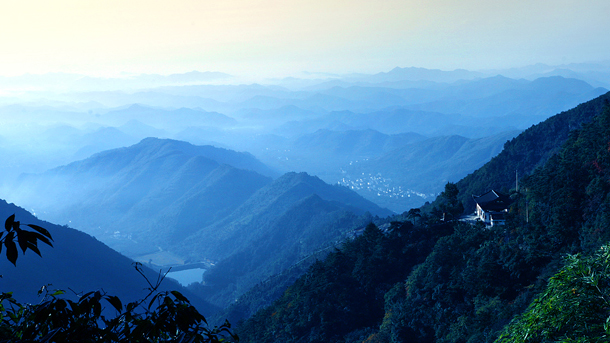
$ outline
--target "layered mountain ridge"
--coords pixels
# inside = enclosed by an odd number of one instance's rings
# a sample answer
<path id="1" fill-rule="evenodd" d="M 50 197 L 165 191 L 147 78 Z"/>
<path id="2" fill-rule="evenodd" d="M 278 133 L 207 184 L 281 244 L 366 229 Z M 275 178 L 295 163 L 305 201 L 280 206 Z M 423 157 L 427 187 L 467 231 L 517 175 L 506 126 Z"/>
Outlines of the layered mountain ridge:
<path id="1" fill-rule="evenodd" d="M 279 272 L 320 249 L 344 240 L 356 228 L 366 224 L 366 217 L 391 215 L 391 211 L 383 209 L 343 186 L 329 185 L 318 178 L 304 173 L 288 173 L 274 180 L 259 173 L 273 174 L 271 170 L 250 155 L 208 146 L 195 146 L 185 142 L 164 139 L 148 138 L 133 146 L 101 152 L 89 158 L 39 174 L 23 175 L 13 191 L 19 192 L 20 201 L 46 218 L 65 222 L 95 236 L 121 252 L 144 263 L 168 267 L 166 260 L 204 262 L 211 265 L 222 261 L 221 273 L 244 265 L 244 259 L 250 262 L 249 270 L 238 269 L 228 275 L 232 282 L 217 283 L 207 295 L 219 293 L 213 300 L 219 305 L 224 305 L 264 278 Z M 265 248 L 266 254 L 257 254 L 252 247 Z M 213 277 L 215 273 L 213 267 L 207 274 Z M 291 225 L 295 231 L 286 230 L 286 225 Z"/>

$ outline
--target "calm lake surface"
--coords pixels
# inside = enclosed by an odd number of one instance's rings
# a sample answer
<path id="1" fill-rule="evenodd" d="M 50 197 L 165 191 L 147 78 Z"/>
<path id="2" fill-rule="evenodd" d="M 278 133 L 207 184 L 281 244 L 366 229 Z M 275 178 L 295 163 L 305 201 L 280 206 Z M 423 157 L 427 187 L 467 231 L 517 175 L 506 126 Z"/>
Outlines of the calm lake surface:
<path id="1" fill-rule="evenodd" d="M 172 278 L 178 281 L 182 286 L 187 286 L 192 283 L 198 282 L 198 283 L 202 282 L 202 276 L 206 270 L 201 268 L 196 268 L 192 269 L 178 271 L 173 271 L 167 274 L 167 276 Z"/>

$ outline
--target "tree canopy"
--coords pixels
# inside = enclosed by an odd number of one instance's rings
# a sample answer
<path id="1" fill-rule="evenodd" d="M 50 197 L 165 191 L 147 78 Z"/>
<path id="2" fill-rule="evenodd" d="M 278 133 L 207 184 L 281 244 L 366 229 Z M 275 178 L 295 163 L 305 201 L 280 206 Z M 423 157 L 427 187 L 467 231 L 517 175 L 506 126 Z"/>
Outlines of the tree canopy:
<path id="1" fill-rule="evenodd" d="M 496 342 L 501 343 L 554 342 L 608 342 L 610 338 L 610 265 L 610 245 L 604 245 L 594 256 L 574 255 L 567 255 L 566 260 L 566 265 L 550 279 L 547 288 L 531 304 L 525 312 L 514 319 L 504 330 Z"/>

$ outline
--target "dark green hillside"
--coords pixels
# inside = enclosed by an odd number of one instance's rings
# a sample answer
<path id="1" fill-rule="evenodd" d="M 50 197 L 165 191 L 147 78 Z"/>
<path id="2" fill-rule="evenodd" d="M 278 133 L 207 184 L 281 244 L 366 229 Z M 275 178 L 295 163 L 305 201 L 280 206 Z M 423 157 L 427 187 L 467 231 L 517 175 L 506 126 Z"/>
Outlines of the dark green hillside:
<path id="1" fill-rule="evenodd" d="M 535 168 L 544 164 L 552 155 L 556 153 L 567 139 L 570 132 L 581 127 L 583 123 L 589 122 L 602 111 L 605 105 L 610 99 L 610 92 L 597 98 L 582 104 L 570 110 L 558 114 L 526 130 L 518 136 L 505 144 L 503 151 L 482 167 L 458 182 L 462 200 L 466 206 L 467 210 L 473 210 L 474 206 L 471 195 L 479 195 L 491 189 L 508 190 L 515 187 L 515 170 L 520 177 L 530 174 Z"/>
<path id="2" fill-rule="evenodd" d="M 543 290 L 547 279 L 557 271 L 563 262 L 562 256 L 577 253 L 592 254 L 610 239 L 608 227 L 610 153 L 608 149 L 610 142 L 610 108 L 606 107 L 602 112 L 579 130 L 572 131 L 562 149 L 541 167 L 522 180 L 521 193 L 515 194 L 516 202 L 512 208 L 507 226 L 483 231 L 479 229 L 461 229 L 452 235 L 441 239 L 424 263 L 416 268 L 400 288 L 402 293 L 386 305 L 386 315 L 391 313 L 380 327 L 379 337 L 412 337 L 413 341 L 461 342 L 492 342 L 503 326 L 524 309 L 535 294 Z M 577 303 L 571 306 L 583 306 Z"/>
<path id="3" fill-rule="evenodd" d="M 416 228 L 410 223 L 393 223 L 388 232 L 384 233 L 372 224 L 367 227 L 362 235 L 330 254 L 325 260 L 317 262 L 282 295 L 272 306 L 262 310 L 242 325 L 239 330 L 242 340 L 246 342 L 298 342 L 305 341 L 318 342 L 341 341 L 348 337 L 356 338 L 361 336 L 377 325 L 384 314 L 383 304 L 384 294 L 391 289 L 393 284 L 403 279 L 406 272 L 422 261 L 440 236 L 448 233 L 449 226 L 438 226 L 431 230 Z"/>
<path id="4" fill-rule="evenodd" d="M 486 229 L 480 224 L 474 225 L 457 221 L 438 224 L 434 216 L 423 212 L 420 218 L 415 210 L 407 214 L 410 222 L 393 223 L 387 233 L 370 226 L 365 234 L 347 243 L 338 251 L 313 266 L 270 307 L 260 311 L 240 327 L 242 342 L 320 342 L 331 341 L 354 342 L 493 342 L 512 319 L 526 309 L 534 297 L 545 289 L 548 279 L 561 269 L 566 254 L 593 254 L 610 239 L 609 221 L 610 193 L 610 107 L 604 108 L 605 96 L 570 111 L 575 116 L 570 118 L 565 112 L 529 131 L 526 137 L 534 138 L 531 131 L 565 133 L 564 145 L 555 137 L 539 137 L 540 144 L 553 150 L 545 153 L 539 148 L 524 149 L 520 159 L 539 166 L 526 166 L 532 174 L 522 179 L 519 193 L 512 194 L 515 201 L 507 218 L 507 224 Z M 587 330 L 588 319 L 593 328 L 599 329 L 599 318 L 583 317 L 584 322 L 562 328 L 554 326 L 531 337 L 543 337 L 552 329 L 557 331 L 557 339 Z M 542 330 L 537 323 L 559 323 L 542 312 L 529 312 L 526 317 L 520 317 L 523 330 Z M 584 302 L 570 302 L 570 312 L 600 314 L 582 307 Z M 583 278 L 584 286 L 574 283 L 574 287 L 590 287 L 595 281 L 594 277 Z M 603 336 L 590 336 L 591 341 L 606 341 Z M 574 296 L 580 294 L 582 288 L 573 288 Z M 468 185 L 467 178 L 460 182 L 463 188 Z M 607 319 L 607 307 L 601 315 Z M 501 342 L 522 342 L 516 339 Z M 417 237 L 414 241 L 403 237 Z"/>
<path id="5" fill-rule="evenodd" d="M 566 257 L 564 267 L 551 278 L 545 290 L 531 303 L 526 312 L 518 316 L 504 329 L 497 342 L 506 343 L 547 342 L 561 341 L 566 342 L 608 342 L 607 316 L 608 316 L 607 300 L 610 295 L 610 286 L 608 270 L 610 266 L 609 245 L 603 245 L 595 255 L 570 255 Z"/>

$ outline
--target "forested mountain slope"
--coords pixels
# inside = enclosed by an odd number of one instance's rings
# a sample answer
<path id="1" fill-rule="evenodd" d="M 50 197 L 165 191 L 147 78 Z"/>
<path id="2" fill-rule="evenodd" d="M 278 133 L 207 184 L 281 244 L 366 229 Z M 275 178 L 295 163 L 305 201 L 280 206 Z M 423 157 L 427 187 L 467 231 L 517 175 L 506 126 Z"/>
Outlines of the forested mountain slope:
<path id="1" fill-rule="evenodd" d="M 507 224 L 486 229 L 483 225 L 457 221 L 442 222 L 436 212 L 418 214 L 413 211 L 400 221 L 394 222 L 385 232 L 370 225 L 363 235 L 348 242 L 324 260 L 315 264 L 300 278 L 270 307 L 260 311 L 240 326 L 242 342 L 301 342 L 305 341 L 388 342 L 493 342 L 514 316 L 524 311 L 534 296 L 543 290 L 549 277 L 558 271 L 566 254 L 580 253 L 591 254 L 610 239 L 609 221 L 610 195 L 610 154 L 608 149 L 610 133 L 610 108 L 605 104 L 607 95 L 578 107 L 573 118 L 564 112 L 524 134 L 531 140 L 535 138 L 531 132 L 554 133 L 553 137 L 539 136 L 540 147 L 523 149 L 519 166 L 531 173 L 521 181 L 520 192 L 511 193 L 515 201 L 507 217 Z M 449 185 L 436 204 L 448 212 L 458 208 L 458 194 L 449 191 L 455 188 Z M 467 190 L 467 177 L 457 185 Z M 591 336 L 592 341 L 603 337 Z M 556 137 L 564 132 L 566 138 Z M 519 142 L 521 135 L 512 141 Z M 497 187 L 491 179 L 490 186 Z"/>
<path id="2" fill-rule="evenodd" d="M 185 239 L 177 250 L 188 251 L 193 260 L 211 256 L 220 261 L 204 275 L 209 299 L 220 305 L 227 305 L 257 283 L 288 268 L 302 259 L 307 259 L 310 255 L 334 245 L 352 235 L 354 230 L 365 225 L 373 215 L 388 216 L 392 212 L 380 208 L 345 187 L 327 184 L 318 178 L 304 173 L 287 173 L 255 193 L 252 197 L 225 219 L 213 225 L 201 228 L 198 232 Z"/>
<path id="3" fill-rule="evenodd" d="M 557 153 L 568 137 L 570 132 L 580 128 L 583 124 L 591 121 L 596 115 L 600 114 L 610 99 L 610 92 L 569 110 L 558 114 L 526 130 L 518 136 L 506 143 L 501 153 L 483 166 L 457 183 L 461 193 L 460 198 L 466 206 L 467 210 L 474 210 L 472 195 L 480 195 L 491 189 L 502 190 L 506 191 L 515 186 L 515 171 L 520 178 L 529 174 L 536 168 L 544 164 L 553 154 Z"/>

